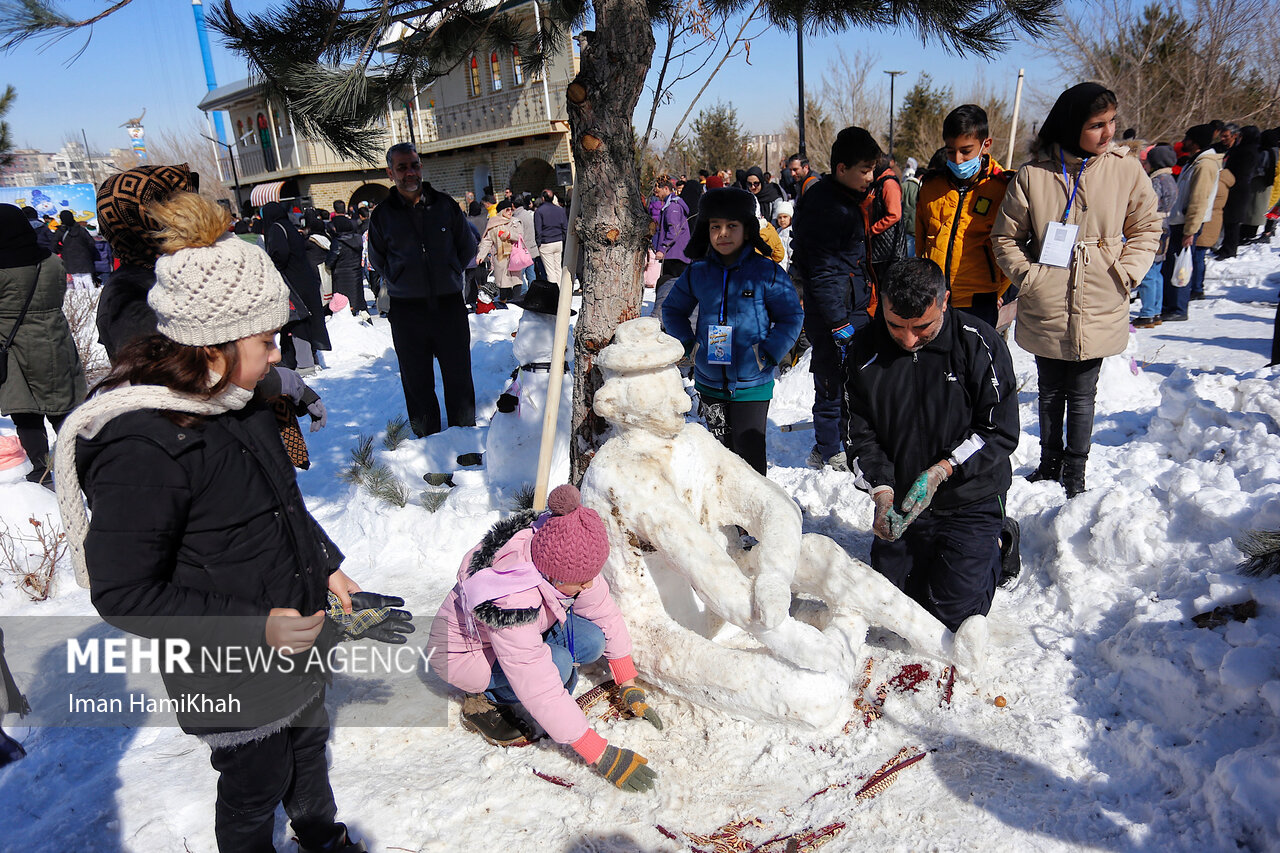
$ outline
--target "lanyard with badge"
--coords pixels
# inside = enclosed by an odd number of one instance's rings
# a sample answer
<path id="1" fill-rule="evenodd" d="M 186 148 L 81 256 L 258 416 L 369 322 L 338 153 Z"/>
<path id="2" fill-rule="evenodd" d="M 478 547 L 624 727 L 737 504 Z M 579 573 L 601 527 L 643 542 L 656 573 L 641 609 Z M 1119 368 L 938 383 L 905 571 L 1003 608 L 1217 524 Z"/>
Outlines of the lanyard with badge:
<path id="1" fill-rule="evenodd" d="M 708 328 L 708 355 L 707 360 L 709 365 L 727 366 L 732 364 L 732 350 L 733 326 L 726 324 L 729 270 L 725 268 L 723 278 L 723 289 L 718 324 L 711 324 Z"/>
<path id="2" fill-rule="evenodd" d="M 1065 268 L 1069 267 L 1079 228 L 1078 224 L 1066 224 L 1083 178 L 1083 173 L 1089 158 L 1085 158 L 1082 162 L 1063 214 L 1061 222 L 1048 222 L 1040 254 L 1039 263 L 1043 265 Z M 1070 185 L 1070 181 L 1065 164 L 1065 156 L 1060 152 L 1061 166 L 1065 184 Z"/>

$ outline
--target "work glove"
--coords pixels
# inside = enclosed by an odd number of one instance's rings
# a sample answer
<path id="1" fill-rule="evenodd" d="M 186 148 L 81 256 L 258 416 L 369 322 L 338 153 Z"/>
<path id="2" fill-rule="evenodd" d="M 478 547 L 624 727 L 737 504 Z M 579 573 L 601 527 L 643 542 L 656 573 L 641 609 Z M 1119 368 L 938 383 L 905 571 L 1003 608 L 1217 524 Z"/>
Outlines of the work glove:
<path id="1" fill-rule="evenodd" d="M 647 704 L 647 698 L 645 693 L 641 688 L 634 686 L 629 686 L 622 689 L 619 695 L 620 704 L 634 716 L 643 718 L 659 730 L 663 730 L 663 723 L 657 712 Z"/>
<path id="2" fill-rule="evenodd" d="M 938 462 L 920 475 L 913 483 L 902 502 L 902 522 L 903 529 L 915 520 L 930 504 L 938 488 L 949 476 L 942 464 Z"/>
<path id="3" fill-rule="evenodd" d="M 846 323 L 832 330 L 833 339 L 836 345 L 842 348 L 847 346 L 850 342 L 856 330 L 850 323 Z"/>
<path id="4" fill-rule="evenodd" d="M 620 749 L 611 745 L 607 745 L 603 754 L 594 766 L 595 770 L 621 790 L 636 792 L 649 791 L 653 789 L 658 774 L 647 766 L 647 759 L 628 749 Z"/>
<path id="5" fill-rule="evenodd" d="M 311 418 L 311 422 L 309 431 L 313 433 L 323 428 L 327 423 L 327 410 L 322 401 L 319 398 L 306 405 L 307 411 Z"/>
<path id="6" fill-rule="evenodd" d="M 327 614 L 329 619 L 337 624 L 343 633 L 343 639 L 355 640 L 367 638 L 391 644 L 402 644 L 406 642 L 406 634 L 413 633 L 412 615 L 408 610 L 397 609 L 405 604 L 403 598 L 362 591 L 350 594 L 352 610 L 351 614 L 344 613 L 340 599 L 333 593 L 329 591 Z"/>
<path id="7" fill-rule="evenodd" d="M 872 491 L 872 497 L 875 504 L 875 512 L 873 524 L 873 533 L 882 540 L 893 541 L 897 539 L 901 529 L 901 518 L 893 507 L 894 491 L 890 486 L 882 486 Z"/>

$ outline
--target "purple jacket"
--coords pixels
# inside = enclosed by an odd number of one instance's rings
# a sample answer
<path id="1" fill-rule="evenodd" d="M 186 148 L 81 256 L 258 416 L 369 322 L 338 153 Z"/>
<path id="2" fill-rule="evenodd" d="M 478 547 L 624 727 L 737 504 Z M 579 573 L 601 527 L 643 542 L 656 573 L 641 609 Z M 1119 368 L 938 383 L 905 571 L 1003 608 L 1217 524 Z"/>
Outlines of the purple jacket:
<path id="1" fill-rule="evenodd" d="M 690 236 L 688 221 L 689 211 L 684 201 L 673 193 L 668 198 L 660 213 L 657 229 L 653 237 L 652 244 L 653 251 L 663 253 L 664 260 L 674 260 L 688 263 L 690 259 L 685 255 Z"/>
<path id="2" fill-rule="evenodd" d="M 566 603 L 545 580 L 528 588 L 486 601 L 469 601 L 470 613 L 463 605 L 462 585 L 475 577 L 490 589 L 503 585 L 500 578 L 477 578 L 481 572 L 498 572 L 513 578 L 533 569 L 530 548 L 533 530 L 525 527 L 500 548 L 489 566 L 471 566 L 483 543 L 465 555 L 458 573 L 458 582 L 446 598 L 432 623 L 428 647 L 432 669 L 448 683 L 470 694 L 487 690 L 495 661 L 500 662 L 512 688 L 526 710 L 556 742 L 573 745 L 589 762 L 597 759 L 605 741 L 596 737 L 595 757 L 582 753 L 587 744 L 581 743 L 590 731 L 587 718 L 564 687 L 543 634 L 566 617 Z M 630 656 L 631 642 L 625 623 L 603 577 L 597 577 L 592 587 L 580 593 L 572 603 L 575 614 L 598 625 L 606 639 L 604 654 L 617 683 L 636 677 Z"/>

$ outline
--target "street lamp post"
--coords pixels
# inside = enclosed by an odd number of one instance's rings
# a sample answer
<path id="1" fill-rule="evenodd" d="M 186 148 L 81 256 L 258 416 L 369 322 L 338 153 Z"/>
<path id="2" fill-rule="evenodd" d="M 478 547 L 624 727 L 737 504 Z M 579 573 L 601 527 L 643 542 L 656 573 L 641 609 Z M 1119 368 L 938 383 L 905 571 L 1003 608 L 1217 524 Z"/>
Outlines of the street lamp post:
<path id="1" fill-rule="evenodd" d="M 238 179 L 238 174 L 235 163 L 234 152 L 231 145 L 201 133 L 201 136 L 215 144 L 227 149 L 228 157 L 233 175 L 233 182 L 235 189 L 235 213 L 238 218 L 242 211 L 242 202 L 240 194 L 240 185 Z"/>
<path id="2" fill-rule="evenodd" d="M 805 98 L 804 75 L 803 32 L 803 16 L 797 18 L 797 52 L 798 74 L 798 120 L 799 124 L 798 133 L 798 152 L 801 157 L 807 157 L 805 131 Z"/>
<path id="3" fill-rule="evenodd" d="M 894 156 L 894 109 L 895 105 L 894 94 L 894 85 L 896 77 L 906 73 L 905 71 L 884 71 L 884 73 L 890 76 L 890 116 L 889 139 L 889 158 L 892 160 Z"/>

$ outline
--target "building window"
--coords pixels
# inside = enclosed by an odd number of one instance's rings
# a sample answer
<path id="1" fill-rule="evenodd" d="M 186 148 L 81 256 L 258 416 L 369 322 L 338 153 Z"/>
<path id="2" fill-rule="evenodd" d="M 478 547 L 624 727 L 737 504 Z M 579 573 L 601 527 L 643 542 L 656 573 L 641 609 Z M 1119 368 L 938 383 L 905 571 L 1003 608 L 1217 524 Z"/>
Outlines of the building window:
<path id="1" fill-rule="evenodd" d="M 514 84 L 518 86 L 524 84 L 524 72 L 521 66 L 521 57 L 518 48 L 512 47 L 513 76 Z"/>
<path id="2" fill-rule="evenodd" d="M 497 51 L 492 51 L 490 58 L 490 67 L 492 86 L 493 91 L 500 91 L 503 85 L 502 82 L 500 62 Z"/>
<path id="3" fill-rule="evenodd" d="M 469 90 L 472 97 L 478 96 L 481 88 L 477 57 L 473 54 L 470 59 L 469 66 Z"/>

